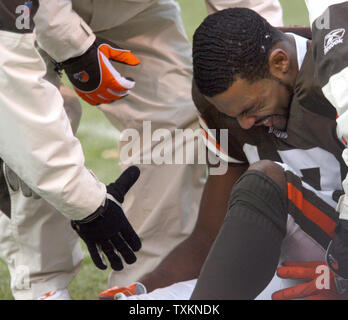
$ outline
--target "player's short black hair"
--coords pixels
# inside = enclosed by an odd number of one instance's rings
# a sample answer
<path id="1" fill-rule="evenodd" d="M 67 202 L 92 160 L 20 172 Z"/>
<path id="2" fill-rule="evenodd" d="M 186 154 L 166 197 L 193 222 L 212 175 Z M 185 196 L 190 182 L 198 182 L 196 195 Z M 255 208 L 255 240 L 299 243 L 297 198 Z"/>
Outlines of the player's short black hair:
<path id="1" fill-rule="evenodd" d="M 268 57 L 271 48 L 278 42 L 286 39 L 285 35 L 276 28 L 270 25 L 267 21 L 254 11 L 246 8 L 232 8 L 220 11 L 211 15 L 206 18 L 195 32 L 193 39 L 193 58 L 194 80 L 199 90 L 202 94 L 210 97 L 223 92 L 229 88 L 236 79 L 237 76 L 250 82 L 266 78 L 269 73 Z"/>

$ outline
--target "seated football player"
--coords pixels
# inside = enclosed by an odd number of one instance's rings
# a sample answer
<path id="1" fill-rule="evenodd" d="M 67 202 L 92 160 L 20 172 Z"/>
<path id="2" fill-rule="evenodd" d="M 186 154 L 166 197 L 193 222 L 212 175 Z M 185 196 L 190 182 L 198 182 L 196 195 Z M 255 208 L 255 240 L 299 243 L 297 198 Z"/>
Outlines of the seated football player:
<path id="1" fill-rule="evenodd" d="M 348 171 L 341 156 L 344 147 L 336 135 L 336 111 L 322 94 L 315 71 L 310 42 L 306 39 L 293 34 L 284 34 L 271 26 L 255 12 L 247 9 L 229 9 L 209 16 L 195 32 L 193 53 L 194 77 L 193 97 L 201 116 L 201 125 L 207 139 L 207 145 L 211 151 L 221 155 L 219 136 L 215 136 L 212 129 L 228 129 L 228 148 L 223 158 L 230 162 L 227 174 L 220 176 L 209 176 L 202 198 L 200 213 L 196 227 L 191 237 L 174 250 L 154 272 L 140 280 L 149 291 L 178 281 L 189 280 L 196 278 L 224 219 L 223 225 L 202 270 L 197 286 L 193 294 L 193 299 L 255 299 L 267 286 L 272 287 L 272 291 L 288 286 L 288 282 L 267 285 L 273 277 L 279 262 L 288 261 L 318 261 L 324 266 L 326 250 L 333 236 L 338 220 L 338 215 L 335 210 L 338 198 L 342 191 L 341 181 Z M 304 267 L 301 263 L 291 267 L 298 269 Z M 279 164 L 268 161 L 257 163 L 265 159 L 275 161 Z M 312 270 L 315 264 L 305 266 Z"/>
<path id="2" fill-rule="evenodd" d="M 216 14 L 207 18 L 196 31 L 194 38 L 193 60 L 196 89 L 215 109 L 208 105 L 200 109 L 203 124 L 209 134 L 209 128 L 217 128 L 225 126 L 229 127 L 229 156 L 231 160 L 253 164 L 234 186 L 223 225 L 203 267 L 191 299 L 255 299 L 270 282 L 279 263 L 285 261 L 286 271 L 291 272 L 291 267 L 313 275 L 307 279 L 315 279 L 316 266 L 324 265 L 328 247 L 340 225 L 338 214 L 335 210 L 338 198 L 342 192 L 341 182 L 348 171 L 341 156 L 344 146 L 336 135 L 336 111 L 322 93 L 316 72 L 311 43 L 294 35 L 280 33 L 256 13 L 247 9 L 231 9 Z M 275 293 L 274 298 L 302 298 L 306 297 L 347 298 L 340 289 L 346 286 L 344 281 L 330 281 L 334 273 L 342 274 L 345 270 L 333 269 L 327 274 L 330 285 L 341 284 L 336 288 L 317 288 L 309 283 Z M 257 163 L 261 158 L 285 163 L 282 167 L 272 163 Z M 327 256 L 329 265 L 334 256 L 330 252 Z M 283 278 L 287 274 L 278 272 Z M 302 278 L 295 274 L 296 279 Z"/>

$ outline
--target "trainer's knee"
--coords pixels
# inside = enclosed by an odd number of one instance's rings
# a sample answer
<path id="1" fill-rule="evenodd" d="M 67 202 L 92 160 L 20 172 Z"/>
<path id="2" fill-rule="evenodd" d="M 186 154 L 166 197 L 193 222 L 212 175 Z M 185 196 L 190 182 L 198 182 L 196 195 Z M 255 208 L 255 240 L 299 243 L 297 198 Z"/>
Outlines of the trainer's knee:
<path id="1" fill-rule="evenodd" d="M 284 171 L 284 169 L 279 165 L 272 161 L 268 160 L 261 160 L 251 165 L 248 169 L 248 171 L 253 170 L 255 170 L 261 172 L 267 176 L 275 182 L 281 189 L 284 194 L 287 195 L 287 184 L 286 177 Z"/>

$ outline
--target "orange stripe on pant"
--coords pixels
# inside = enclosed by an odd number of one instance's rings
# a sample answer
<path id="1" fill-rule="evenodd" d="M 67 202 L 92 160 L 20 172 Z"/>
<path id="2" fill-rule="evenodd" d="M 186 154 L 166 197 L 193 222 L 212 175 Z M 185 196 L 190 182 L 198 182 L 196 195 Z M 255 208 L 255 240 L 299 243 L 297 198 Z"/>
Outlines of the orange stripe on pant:
<path id="1" fill-rule="evenodd" d="M 288 197 L 303 214 L 306 217 L 318 226 L 327 234 L 332 238 L 334 234 L 334 230 L 336 226 L 336 222 L 329 217 L 327 215 L 304 198 L 302 192 L 295 187 L 295 186 L 288 182 Z"/>

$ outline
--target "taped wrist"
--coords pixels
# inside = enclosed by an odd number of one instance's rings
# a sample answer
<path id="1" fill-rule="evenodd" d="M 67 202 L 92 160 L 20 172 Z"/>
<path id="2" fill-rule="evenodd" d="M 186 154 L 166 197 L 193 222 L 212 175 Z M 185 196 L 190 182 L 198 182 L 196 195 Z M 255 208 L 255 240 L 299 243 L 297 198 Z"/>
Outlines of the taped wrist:
<path id="1" fill-rule="evenodd" d="M 287 203 L 287 198 L 278 184 L 261 171 L 253 170 L 248 170 L 236 183 L 230 197 L 226 219 L 232 216 L 255 223 L 267 231 L 275 235 L 279 235 L 283 238 L 286 234 L 287 214 L 288 216 Z M 232 210 L 233 206 L 240 208 L 244 207 L 250 210 Z"/>

